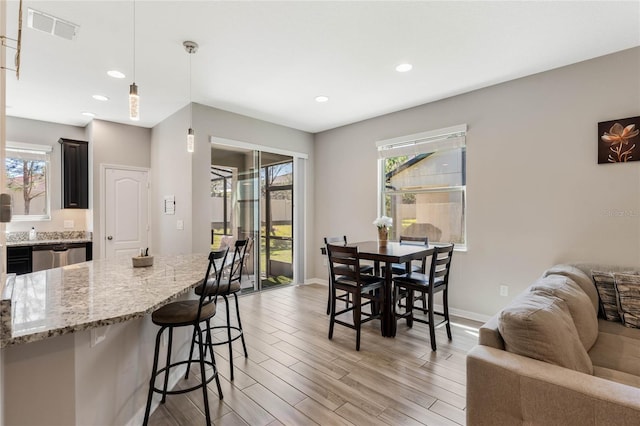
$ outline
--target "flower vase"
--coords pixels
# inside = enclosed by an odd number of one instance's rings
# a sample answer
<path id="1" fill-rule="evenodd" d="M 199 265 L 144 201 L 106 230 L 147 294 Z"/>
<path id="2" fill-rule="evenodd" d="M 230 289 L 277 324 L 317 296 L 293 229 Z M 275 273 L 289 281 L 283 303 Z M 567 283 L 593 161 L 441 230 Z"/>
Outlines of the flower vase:
<path id="1" fill-rule="evenodd" d="M 378 239 L 379 247 L 385 247 L 387 246 L 388 234 L 388 229 L 385 227 L 381 227 L 379 228 L 378 229 Z"/>

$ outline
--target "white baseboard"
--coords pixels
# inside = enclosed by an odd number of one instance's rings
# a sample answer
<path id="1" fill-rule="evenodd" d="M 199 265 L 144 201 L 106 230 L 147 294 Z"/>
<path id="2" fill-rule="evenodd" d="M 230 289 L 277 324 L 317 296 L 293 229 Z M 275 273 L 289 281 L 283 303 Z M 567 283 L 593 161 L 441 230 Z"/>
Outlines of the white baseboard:
<path id="1" fill-rule="evenodd" d="M 450 314 L 463 318 L 485 323 L 492 317 L 490 316 L 470 311 L 463 310 L 450 307 L 449 310 Z M 304 284 L 318 284 L 328 286 L 328 282 L 326 279 L 316 278 L 311 278 L 305 280 Z M 436 311 L 437 310 L 442 311 L 442 305 L 434 305 Z"/>
<path id="2" fill-rule="evenodd" d="M 316 278 L 312 278 L 308 279 L 305 279 L 304 284 L 318 284 L 328 286 L 328 280 L 324 279 Z"/>

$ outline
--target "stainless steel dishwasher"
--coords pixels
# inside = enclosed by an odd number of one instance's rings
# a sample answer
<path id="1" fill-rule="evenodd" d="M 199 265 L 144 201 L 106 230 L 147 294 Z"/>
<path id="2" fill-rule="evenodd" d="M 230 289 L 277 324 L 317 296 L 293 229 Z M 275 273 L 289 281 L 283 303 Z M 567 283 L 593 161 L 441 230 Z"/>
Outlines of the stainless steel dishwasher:
<path id="1" fill-rule="evenodd" d="M 86 261 L 86 243 L 66 243 L 64 244 L 38 245 L 33 246 L 32 253 L 32 270 L 33 272 L 84 262 Z"/>

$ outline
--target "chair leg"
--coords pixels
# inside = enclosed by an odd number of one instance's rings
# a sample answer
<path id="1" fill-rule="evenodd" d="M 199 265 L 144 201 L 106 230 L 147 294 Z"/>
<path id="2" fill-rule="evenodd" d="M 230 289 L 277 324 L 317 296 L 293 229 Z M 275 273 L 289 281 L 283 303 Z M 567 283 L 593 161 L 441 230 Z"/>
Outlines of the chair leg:
<path id="1" fill-rule="evenodd" d="M 354 311 L 354 324 L 356 328 L 356 350 L 359 351 L 360 349 L 361 327 L 361 297 L 359 293 L 355 293 L 353 298 L 354 308 L 353 313 Z"/>
<path id="2" fill-rule="evenodd" d="M 147 401 L 143 423 L 143 426 L 147 426 L 149 418 L 150 413 L 150 409 L 153 396 L 153 391 L 155 383 L 156 373 L 157 368 L 158 364 L 159 353 L 160 341 L 162 333 L 165 330 L 162 327 L 157 333 L 152 371 L 149 387 L 149 389 Z"/>
<path id="3" fill-rule="evenodd" d="M 192 360 L 195 342 L 196 336 L 196 331 L 194 327 L 194 331 L 192 337 L 191 346 L 185 376 L 185 380 L 189 378 L 188 377 Z M 208 325 L 208 320 L 207 323 Z"/>
<path id="4" fill-rule="evenodd" d="M 331 311 L 332 291 L 331 277 L 329 276 L 328 290 L 327 309 L 327 315 L 330 315 Z"/>
<path id="5" fill-rule="evenodd" d="M 448 288 L 445 288 L 443 292 L 443 311 L 446 322 L 446 327 L 447 335 L 449 340 L 452 340 L 452 336 L 451 331 L 449 314 L 448 303 Z"/>
<path id="6" fill-rule="evenodd" d="M 249 357 L 248 356 L 247 350 L 244 337 L 241 321 L 240 316 L 240 312 L 239 307 L 238 298 L 236 293 L 233 293 L 235 300 L 236 311 L 238 324 L 238 327 L 240 331 L 240 334 L 243 347 L 244 353 L 245 358 Z"/>
<path id="7" fill-rule="evenodd" d="M 207 344 L 213 365 L 214 365 L 215 378 L 218 391 L 219 399 L 223 401 L 223 395 L 220 384 L 219 375 L 216 364 L 212 341 L 211 332 L 210 322 L 211 321 L 207 320 Z"/>
<path id="8" fill-rule="evenodd" d="M 231 336 L 230 319 L 229 304 L 227 295 L 222 295 L 225 302 L 226 311 L 227 331 L 228 343 L 229 351 L 230 373 L 230 381 L 234 380 L 233 356 Z"/>
<path id="9" fill-rule="evenodd" d="M 200 367 L 200 371 L 202 384 L 203 394 L 203 398 L 205 413 L 206 424 L 211 425 L 210 413 L 208 399 L 208 388 L 206 384 L 205 361 L 205 355 L 204 346 L 205 344 L 203 340 L 202 332 L 198 324 L 193 327 L 197 330 L 199 341 L 198 348 L 199 346 Z"/>
<path id="10" fill-rule="evenodd" d="M 429 292 L 428 297 L 428 315 L 429 329 L 431 345 L 433 351 L 436 351 L 435 328 L 434 320 L 433 303 L 433 296 L 432 292 Z"/>
<path id="11" fill-rule="evenodd" d="M 330 289 L 331 294 L 330 299 L 330 322 L 328 338 L 331 340 L 333 335 L 334 325 L 335 320 L 336 302 L 336 291 L 333 285 Z"/>
<path id="12" fill-rule="evenodd" d="M 164 404 L 166 400 L 166 394 L 168 385 L 169 367 L 171 360 L 172 341 L 173 329 L 172 327 L 169 327 L 169 334 L 167 350 L 166 368 L 165 373 L 163 391 L 162 396 L 161 403 Z"/>
<path id="13" fill-rule="evenodd" d="M 412 329 L 413 323 L 413 316 L 414 294 L 414 290 L 412 290 L 406 289 L 406 297 L 405 304 L 406 302 L 405 309 L 407 314 L 406 321 L 408 327 Z"/>

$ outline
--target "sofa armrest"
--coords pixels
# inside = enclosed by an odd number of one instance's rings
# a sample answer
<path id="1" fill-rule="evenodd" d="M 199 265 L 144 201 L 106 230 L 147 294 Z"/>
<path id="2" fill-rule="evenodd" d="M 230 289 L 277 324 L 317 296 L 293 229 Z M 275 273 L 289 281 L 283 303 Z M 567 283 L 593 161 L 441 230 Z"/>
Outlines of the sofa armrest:
<path id="1" fill-rule="evenodd" d="M 640 418 L 640 388 L 628 386 L 494 348 L 478 345 L 467 354 L 467 425 L 482 425 L 555 424 L 588 426 L 621 425 L 637 425 Z"/>

